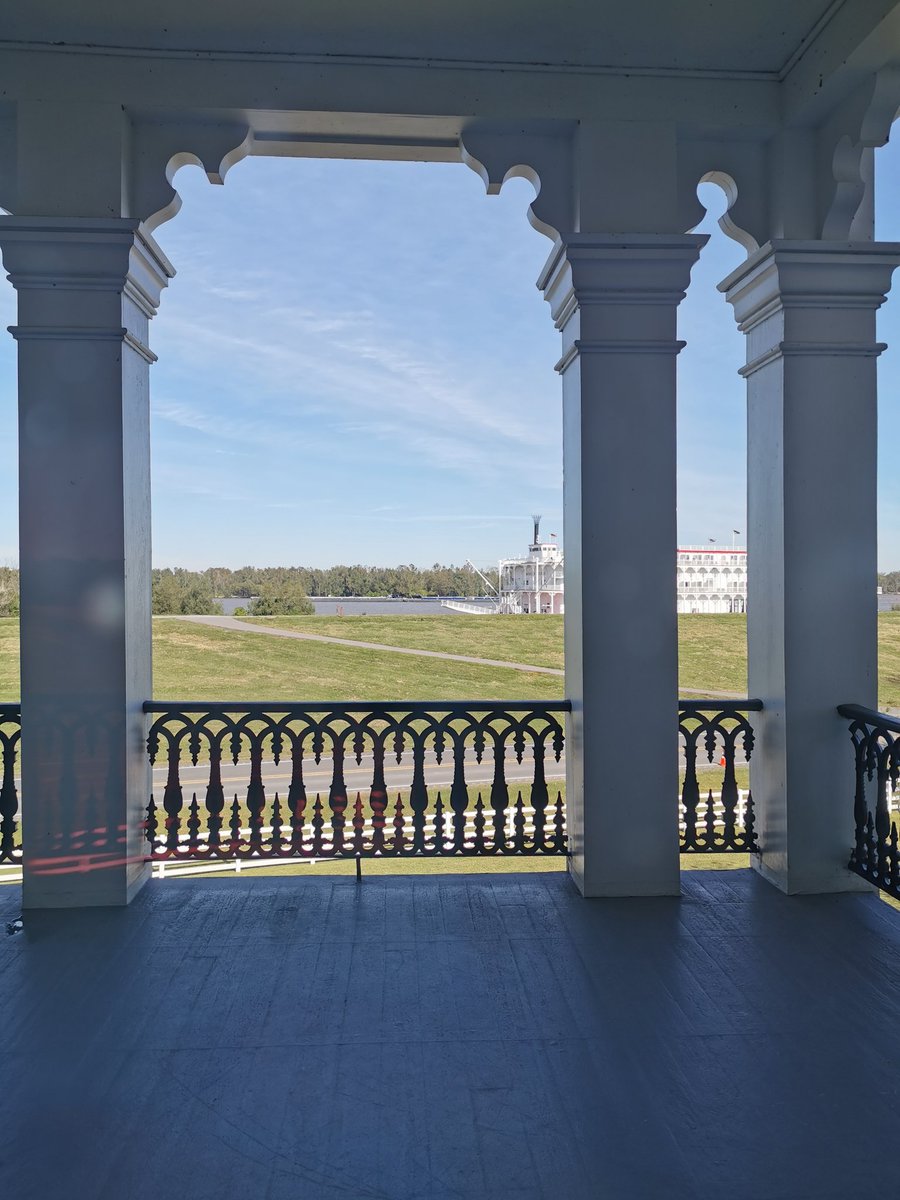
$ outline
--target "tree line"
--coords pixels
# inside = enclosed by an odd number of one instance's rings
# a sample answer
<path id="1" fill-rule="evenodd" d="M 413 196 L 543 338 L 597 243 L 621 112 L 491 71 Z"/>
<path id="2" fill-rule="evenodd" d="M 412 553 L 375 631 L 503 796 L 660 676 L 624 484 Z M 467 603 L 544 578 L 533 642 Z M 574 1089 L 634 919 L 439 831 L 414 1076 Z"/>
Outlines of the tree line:
<path id="1" fill-rule="evenodd" d="M 182 568 L 155 568 L 152 573 L 152 611 L 156 614 L 216 614 L 222 611 L 217 599 L 225 597 L 247 598 L 246 611 L 257 615 L 300 614 L 314 612 L 308 596 L 423 597 L 488 594 L 488 589 L 477 573 L 470 568 L 435 564 L 428 569 L 402 564 L 396 567 L 375 567 L 360 565 L 340 565 L 324 569 L 300 567 L 244 567 L 234 570 L 218 566 L 195 572 Z M 19 612 L 19 571 L 14 567 L 0 567 L 0 616 L 17 616 Z M 489 569 L 484 572 L 497 587 L 497 570 Z"/>
<path id="2" fill-rule="evenodd" d="M 214 567 L 197 573 L 183 569 L 153 569 L 153 612 L 159 614 L 207 614 L 222 611 L 217 598 L 231 597 L 247 599 L 246 611 L 255 615 L 312 614 L 314 610 L 308 596 L 361 597 L 371 598 L 396 596 L 405 598 L 488 594 L 488 588 L 472 568 L 434 564 L 431 568 L 421 569 L 409 564 L 396 567 L 338 566 L 324 569 L 300 567 L 245 567 L 237 569 Z M 497 586 L 497 571 L 487 571 L 488 578 Z"/>
<path id="3" fill-rule="evenodd" d="M 291 567 L 245 567 L 235 570 L 213 567 L 202 573 L 210 578 L 214 593 L 219 596 L 249 597 L 261 594 L 267 586 L 280 586 L 287 582 L 298 583 L 307 595 L 343 597 L 429 597 L 455 595 L 485 595 L 488 590 L 476 572 L 469 567 L 435 564 L 429 568 L 419 568 L 411 564 L 404 564 L 394 567 L 377 567 L 361 565 L 339 565 L 327 568 Z M 493 569 L 484 572 L 496 587 L 497 571 Z"/>

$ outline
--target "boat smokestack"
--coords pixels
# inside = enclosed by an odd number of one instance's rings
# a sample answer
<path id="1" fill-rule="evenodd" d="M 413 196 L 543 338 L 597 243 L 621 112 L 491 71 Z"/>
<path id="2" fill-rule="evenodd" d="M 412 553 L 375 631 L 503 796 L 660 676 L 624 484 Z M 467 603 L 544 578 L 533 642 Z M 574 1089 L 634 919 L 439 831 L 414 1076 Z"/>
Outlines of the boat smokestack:
<path id="1" fill-rule="evenodd" d="M 533 514 L 534 532 L 533 541 L 533 545 L 539 545 L 539 531 L 541 518 L 541 514 Z"/>

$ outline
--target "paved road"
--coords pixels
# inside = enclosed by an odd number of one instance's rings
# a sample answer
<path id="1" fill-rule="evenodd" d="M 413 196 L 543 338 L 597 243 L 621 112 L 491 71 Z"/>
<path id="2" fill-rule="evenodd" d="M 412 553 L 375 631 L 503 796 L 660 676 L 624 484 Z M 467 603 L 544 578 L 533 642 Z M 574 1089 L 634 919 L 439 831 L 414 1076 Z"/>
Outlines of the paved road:
<path id="1" fill-rule="evenodd" d="M 253 625 L 232 617 L 197 615 L 177 618 L 232 631 L 335 644 L 365 649 L 510 669 L 531 673 L 563 677 L 564 670 L 543 666 L 421 649 L 394 646 L 357 640 L 321 635 L 269 626 Z M 740 693 L 682 688 L 684 694 L 714 698 L 739 698 Z"/>
<path id="2" fill-rule="evenodd" d="M 304 762 L 304 783 L 308 792 L 316 791 L 327 792 L 333 776 L 330 759 L 317 766 L 310 760 Z M 349 791 L 367 793 L 372 781 L 372 763 L 364 761 L 361 767 L 352 760 L 345 762 L 344 777 Z M 263 765 L 263 780 L 267 790 L 286 792 L 291 776 L 290 763 L 283 762 L 277 766 L 271 761 Z M 446 759 L 438 765 L 433 758 L 425 763 L 426 779 L 429 788 L 450 787 L 453 775 L 453 763 Z M 195 789 L 200 793 L 205 791 L 209 772 L 208 765 L 182 766 L 180 773 L 182 787 L 185 793 Z M 408 789 L 412 775 L 411 757 L 407 764 L 385 763 L 385 779 L 389 790 Z M 249 764 L 237 768 L 223 765 L 222 780 L 226 794 L 246 789 L 249 773 Z M 486 760 L 479 764 L 472 759 L 466 761 L 466 780 L 469 785 L 489 784 L 493 777 L 493 763 Z M 511 757 L 506 764 L 505 774 L 508 783 L 530 783 L 533 777 L 533 764 L 527 759 L 520 765 Z M 547 780 L 562 781 L 565 777 L 564 761 L 558 763 L 549 758 L 545 763 Z M 166 776 L 166 767 L 153 770 L 154 791 L 163 788 Z"/>

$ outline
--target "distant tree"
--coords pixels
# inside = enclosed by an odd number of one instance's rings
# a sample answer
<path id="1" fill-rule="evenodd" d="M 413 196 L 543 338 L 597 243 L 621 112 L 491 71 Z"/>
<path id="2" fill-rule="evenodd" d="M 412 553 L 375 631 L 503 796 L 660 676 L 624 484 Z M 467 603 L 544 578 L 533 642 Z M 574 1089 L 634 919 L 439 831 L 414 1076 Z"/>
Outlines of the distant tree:
<path id="1" fill-rule="evenodd" d="M 19 573 L 17 569 L 9 567 L 0 567 L 0 616 L 7 617 L 19 616 Z"/>
<path id="2" fill-rule="evenodd" d="M 215 599 L 208 574 L 177 569 L 155 569 L 152 573 L 152 610 L 154 614 L 195 615 L 221 614 L 222 609 Z"/>
<path id="3" fill-rule="evenodd" d="M 298 580 L 285 579 L 279 582 L 268 583 L 261 587 L 258 596 L 249 604 L 248 609 L 251 614 L 257 616 L 286 615 L 314 615 L 315 609 Z"/>

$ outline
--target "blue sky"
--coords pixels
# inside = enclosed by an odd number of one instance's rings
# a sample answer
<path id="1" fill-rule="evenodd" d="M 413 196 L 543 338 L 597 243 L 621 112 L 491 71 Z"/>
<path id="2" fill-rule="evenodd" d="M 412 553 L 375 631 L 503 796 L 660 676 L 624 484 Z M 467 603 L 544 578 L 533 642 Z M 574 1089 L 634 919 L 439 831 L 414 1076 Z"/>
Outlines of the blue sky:
<path id="1" fill-rule="evenodd" d="M 184 208 L 156 236 L 178 270 L 150 332 L 160 362 L 152 370 L 154 563 L 161 566 L 371 563 L 490 562 L 524 548 L 532 512 L 544 513 L 544 531 L 562 533 L 560 420 L 559 339 L 534 282 L 551 246 L 524 219 L 532 188 L 513 179 L 498 197 L 487 197 L 475 173 L 459 165 L 251 159 L 233 168 L 224 187 L 212 187 L 197 168 L 186 168 L 176 177 Z M 731 529 L 745 529 L 745 418 L 742 339 L 715 284 L 740 262 L 744 252 L 715 226 L 724 201 L 717 188 L 705 184 L 700 194 L 710 213 L 700 230 L 711 233 L 679 315 L 680 334 L 688 343 L 679 360 L 679 541 L 731 540 Z M 897 471 L 899 348 L 881 359 L 881 567 L 900 567 L 900 475 Z M 0 345 L 0 562 L 16 562 L 15 355 L 12 338 Z M 893 146 L 879 152 L 879 197 L 900 197 L 900 155 Z M 882 313 L 881 337 L 900 346 L 900 300 Z M 900 212 L 879 203 L 879 237 L 900 239 Z M 14 323 L 14 294 L 8 284 L 0 288 L 0 323 Z"/>

